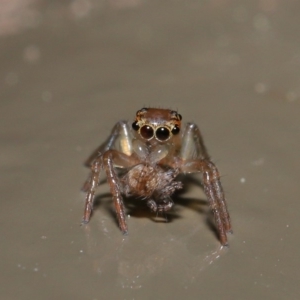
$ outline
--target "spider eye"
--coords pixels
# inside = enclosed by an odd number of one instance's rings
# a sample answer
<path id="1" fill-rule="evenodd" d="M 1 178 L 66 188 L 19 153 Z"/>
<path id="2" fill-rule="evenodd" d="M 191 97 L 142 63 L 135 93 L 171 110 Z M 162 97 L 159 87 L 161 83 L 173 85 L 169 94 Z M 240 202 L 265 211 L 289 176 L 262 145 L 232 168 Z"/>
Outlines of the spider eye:
<path id="1" fill-rule="evenodd" d="M 172 134 L 176 135 L 177 134 L 179 133 L 180 129 L 177 125 L 175 125 L 172 130 Z"/>
<path id="2" fill-rule="evenodd" d="M 148 110 L 148 108 L 145 108 L 145 107 L 141 109 L 136 112 L 136 115 L 138 115 L 142 113 L 142 114 L 147 112 Z"/>
<path id="3" fill-rule="evenodd" d="M 132 123 L 132 128 L 136 131 L 140 130 L 139 129 L 139 126 L 137 121 L 136 121 Z"/>
<path id="4" fill-rule="evenodd" d="M 182 118 L 181 114 L 179 114 L 175 111 L 171 111 L 171 113 L 170 111 L 171 115 L 178 119 L 178 117 L 181 122 Z"/>
<path id="5" fill-rule="evenodd" d="M 149 139 L 153 138 L 154 134 L 154 131 L 152 127 L 148 125 L 145 125 L 141 127 L 140 132 L 141 136 L 145 139 L 149 140 Z"/>
<path id="6" fill-rule="evenodd" d="M 157 128 L 156 132 L 156 136 L 158 140 L 162 141 L 166 141 L 170 136 L 170 132 L 168 128 L 164 127 L 160 127 L 158 128 Z"/>

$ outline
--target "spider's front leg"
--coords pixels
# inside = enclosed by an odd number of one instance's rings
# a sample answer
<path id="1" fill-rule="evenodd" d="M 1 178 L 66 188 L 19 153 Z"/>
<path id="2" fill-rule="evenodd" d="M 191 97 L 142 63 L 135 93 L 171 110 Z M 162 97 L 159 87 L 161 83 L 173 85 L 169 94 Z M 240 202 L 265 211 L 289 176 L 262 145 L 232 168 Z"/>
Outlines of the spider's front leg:
<path id="1" fill-rule="evenodd" d="M 90 167 L 95 159 L 108 150 L 115 148 L 117 146 L 118 150 L 125 154 L 130 155 L 132 154 L 132 137 L 130 133 L 131 129 L 131 126 L 125 121 L 120 121 L 115 124 L 115 125 L 112 130 L 111 133 L 105 142 L 101 144 L 98 148 L 96 148 L 86 161 L 84 166 Z"/>
<path id="2" fill-rule="evenodd" d="M 195 124 L 188 123 L 182 138 L 182 146 L 180 155 L 182 159 L 181 171 L 187 173 L 202 172 L 203 178 L 204 191 L 208 200 L 210 208 L 213 213 L 221 244 L 223 245 L 227 245 L 227 232 L 231 232 L 231 223 L 229 213 L 227 207 L 223 190 L 220 180 L 220 176 L 217 168 L 211 161 L 204 145 L 199 129 Z"/>
<path id="3" fill-rule="evenodd" d="M 127 234 L 127 226 L 125 216 L 125 212 L 122 195 L 122 188 L 117 174 L 115 171 L 114 165 L 129 167 L 137 163 L 138 159 L 133 155 L 129 156 L 125 154 L 115 150 L 108 150 L 102 155 L 93 162 L 92 166 L 92 170 L 90 188 L 87 193 L 83 221 L 83 223 L 88 223 L 91 214 L 93 203 L 93 199 L 95 194 L 95 190 L 98 184 L 99 180 L 99 175 L 102 168 L 104 169 L 106 173 L 107 179 L 113 199 L 119 225 L 121 230 L 123 234 Z"/>
<path id="4" fill-rule="evenodd" d="M 91 173 L 88 179 L 84 184 L 83 189 L 86 193 L 84 214 L 82 222 L 86 224 L 90 219 L 93 207 L 93 203 L 96 189 L 99 184 L 99 179 L 102 168 L 106 170 L 108 181 L 112 190 L 114 191 L 113 195 L 119 192 L 112 188 L 115 184 L 117 187 L 117 178 L 114 171 L 113 164 L 122 167 L 130 166 L 135 160 L 132 156 L 132 138 L 130 135 L 130 127 L 127 122 L 121 121 L 115 125 L 110 136 L 101 146 L 96 149 L 86 162 L 86 165 L 91 167 Z M 116 200 L 115 203 L 119 221 L 121 226 L 119 215 L 124 215 L 124 208 L 122 211 L 122 206 L 119 202 L 123 200 Z M 112 150 L 113 147 L 120 151 Z M 121 229 L 125 228 L 123 224 Z M 118 199 L 122 199 L 120 196 Z"/>
<path id="5" fill-rule="evenodd" d="M 120 163 L 124 166 L 128 166 L 133 165 L 137 162 L 135 156 L 128 156 L 115 150 L 108 150 L 103 156 L 103 166 L 106 172 L 107 179 L 113 199 L 114 204 L 117 216 L 119 226 L 123 234 L 126 234 L 128 231 L 126 220 L 123 200 L 121 192 L 121 186 L 120 181 L 115 171 L 114 166 L 116 162 Z"/>
<path id="6" fill-rule="evenodd" d="M 129 124 L 125 121 L 119 121 L 114 126 L 110 135 L 105 142 L 100 145 L 100 146 L 96 148 L 86 161 L 84 166 L 91 168 L 92 172 L 89 178 L 85 182 L 82 188 L 82 192 L 87 192 L 91 189 L 91 185 L 93 180 L 93 163 L 98 160 L 102 162 L 102 155 L 107 151 L 114 148 L 118 149 L 123 153 L 128 155 L 132 155 L 132 138 L 130 134 L 130 128 Z"/>

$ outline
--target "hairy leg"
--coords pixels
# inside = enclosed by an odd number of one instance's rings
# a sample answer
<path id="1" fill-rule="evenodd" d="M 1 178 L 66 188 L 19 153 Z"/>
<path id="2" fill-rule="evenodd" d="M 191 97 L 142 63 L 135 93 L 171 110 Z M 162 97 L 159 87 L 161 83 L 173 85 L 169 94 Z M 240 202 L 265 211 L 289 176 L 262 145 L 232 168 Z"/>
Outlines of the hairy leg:
<path id="1" fill-rule="evenodd" d="M 178 166 L 182 172 L 187 173 L 202 172 L 203 178 L 204 191 L 208 200 L 211 211 L 212 210 L 217 228 L 219 233 L 220 240 L 222 245 L 227 245 L 227 237 L 226 232 L 232 231 L 229 213 L 227 207 L 223 190 L 220 180 L 219 172 L 215 165 L 211 161 L 205 146 L 198 126 L 192 123 L 188 123 L 182 135 L 182 143 L 180 151 L 180 161 Z"/>
<path id="2" fill-rule="evenodd" d="M 218 170 L 214 164 L 209 160 L 203 159 L 205 160 L 200 160 L 186 161 L 182 166 L 182 172 L 202 172 L 203 178 L 204 191 L 207 197 L 209 204 L 211 210 L 212 210 L 217 228 L 219 233 L 219 237 L 222 245 L 227 245 L 227 237 L 226 232 L 230 232 L 232 231 L 230 218 L 226 203 L 225 197 L 222 186 L 220 180 L 220 176 Z"/>
<path id="3" fill-rule="evenodd" d="M 98 185 L 100 172 L 102 168 L 102 155 L 95 160 L 94 161 L 91 167 L 91 174 L 88 181 L 85 184 L 84 188 L 87 193 L 86 195 L 84 213 L 82 223 L 86 224 L 87 223 L 89 222 L 91 215 L 91 214 L 93 207 L 93 202 L 95 194 L 95 191 Z"/>
<path id="4" fill-rule="evenodd" d="M 83 186 L 82 190 L 87 193 L 85 201 L 85 206 L 83 219 L 82 223 L 88 223 L 90 219 L 92 211 L 94 198 L 96 189 L 99 184 L 100 173 L 105 163 L 103 158 L 106 153 L 110 151 L 113 151 L 114 155 L 113 165 L 120 167 L 126 167 L 130 166 L 134 163 L 136 159 L 132 155 L 132 138 L 130 134 L 130 127 L 128 123 L 124 121 L 119 121 L 114 127 L 111 134 L 108 138 L 102 145 L 98 147 L 88 159 L 84 165 L 91 167 L 91 173 L 86 181 Z M 112 148 L 120 150 L 118 151 L 114 150 L 111 150 Z M 106 170 L 107 168 L 107 162 L 106 164 Z"/>

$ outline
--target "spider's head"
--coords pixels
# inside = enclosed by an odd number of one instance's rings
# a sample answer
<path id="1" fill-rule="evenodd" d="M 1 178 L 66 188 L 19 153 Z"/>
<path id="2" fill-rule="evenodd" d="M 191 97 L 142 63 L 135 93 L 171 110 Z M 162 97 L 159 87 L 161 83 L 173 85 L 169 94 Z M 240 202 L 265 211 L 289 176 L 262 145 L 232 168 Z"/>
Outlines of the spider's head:
<path id="1" fill-rule="evenodd" d="M 137 111 L 136 116 L 135 122 L 133 122 L 132 127 L 139 135 L 143 139 L 149 141 L 153 139 L 153 138 L 159 142 L 165 142 L 172 138 L 173 135 L 177 135 L 180 131 L 182 116 L 175 111 L 167 109 L 147 108 L 143 108 Z"/>

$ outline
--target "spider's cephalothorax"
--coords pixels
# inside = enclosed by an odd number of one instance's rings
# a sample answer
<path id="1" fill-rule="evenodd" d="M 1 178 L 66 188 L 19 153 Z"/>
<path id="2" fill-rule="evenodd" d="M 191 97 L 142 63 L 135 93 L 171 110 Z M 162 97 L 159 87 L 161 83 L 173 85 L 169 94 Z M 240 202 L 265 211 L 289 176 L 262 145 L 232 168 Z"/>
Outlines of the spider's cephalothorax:
<path id="1" fill-rule="evenodd" d="M 131 122 L 121 121 L 115 125 L 110 136 L 93 154 L 87 161 L 87 165 L 91 167 L 91 174 L 85 184 L 83 189 L 87 192 L 83 222 L 87 223 L 90 219 L 96 187 L 99 185 L 99 178 L 101 169 L 105 170 L 112 195 L 120 227 L 123 233 L 127 233 L 127 226 L 122 195 L 129 196 L 135 195 L 139 199 L 146 200 L 148 207 L 155 212 L 165 212 L 172 208 L 173 204 L 171 196 L 176 190 L 182 188 L 182 183 L 175 180 L 179 173 L 190 173 L 201 172 L 204 190 L 213 213 L 221 244 L 227 246 L 227 232 L 231 232 L 231 225 L 226 203 L 217 168 L 212 162 L 207 152 L 197 125 L 188 122 L 182 131 L 181 126 L 182 116 L 175 111 L 167 109 L 143 108 L 137 111 L 135 121 Z M 124 172 L 117 172 L 116 168 L 123 168 Z"/>

